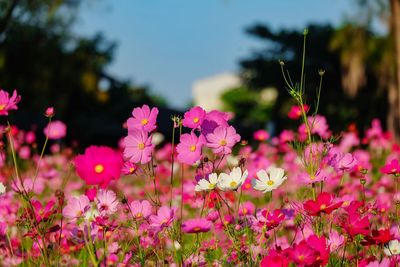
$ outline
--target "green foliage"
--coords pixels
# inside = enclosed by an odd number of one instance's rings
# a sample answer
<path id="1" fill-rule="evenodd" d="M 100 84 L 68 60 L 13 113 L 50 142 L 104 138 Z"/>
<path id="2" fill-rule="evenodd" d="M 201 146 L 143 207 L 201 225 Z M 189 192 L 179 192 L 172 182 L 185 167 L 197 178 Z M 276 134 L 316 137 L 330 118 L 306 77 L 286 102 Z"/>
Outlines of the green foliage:
<path id="1" fill-rule="evenodd" d="M 271 111 L 274 105 L 273 101 L 264 101 L 260 95 L 261 93 L 256 91 L 250 90 L 246 87 L 237 87 L 239 88 L 234 88 L 224 93 L 221 97 L 221 99 L 224 105 L 224 109 L 235 113 L 235 120 L 239 121 L 244 126 L 249 127 L 253 127 L 264 128 L 266 123 L 271 117 Z M 268 90 L 274 90 L 273 88 Z"/>
<path id="2" fill-rule="evenodd" d="M 73 36 L 69 28 L 74 21 L 74 16 L 81 1 L 75 0 L 39 0 L 27 1 L 20 0 L 13 9 L 12 15 L 7 21 L 4 37 L 0 42 L 0 83 L 3 89 L 11 90 L 16 88 L 23 97 L 19 106 L 20 110 L 16 119 L 18 125 L 24 127 L 30 127 L 32 122 L 38 124 L 40 128 L 44 126 L 45 121 L 41 115 L 47 106 L 55 106 L 57 118 L 67 123 L 70 141 L 79 139 L 83 147 L 89 144 L 104 144 L 113 145 L 123 134 L 122 123 L 128 118 L 133 107 L 145 103 L 165 106 L 165 102 L 160 98 L 150 96 L 146 87 L 132 85 L 129 81 L 122 81 L 109 74 L 106 69 L 113 59 L 116 46 L 114 42 L 109 42 L 101 33 L 89 38 Z M 5 13 L 11 10 L 13 1 L 0 1 L 0 5 L 5 7 Z M 6 14 L 1 14 L 4 22 Z"/>
<path id="3" fill-rule="evenodd" d="M 320 96 L 319 113 L 327 117 L 330 126 L 335 133 L 347 128 L 350 123 L 355 122 L 360 129 L 364 129 L 374 117 L 385 121 L 387 110 L 387 98 L 385 92 L 376 88 L 380 80 L 379 76 L 375 75 L 373 69 L 375 65 L 368 66 L 366 70 L 367 83 L 362 86 L 355 97 L 349 96 L 343 88 L 342 79 L 343 70 L 339 51 L 332 49 L 331 43 L 336 31 L 331 25 L 308 25 L 309 33 L 307 40 L 307 46 L 306 50 L 307 58 L 305 65 L 308 74 L 305 78 L 304 86 L 304 104 L 311 106 L 311 111 L 315 110 L 316 105 L 313 101 L 318 91 L 319 83 L 319 69 L 325 69 L 323 89 Z M 273 108 L 271 113 L 278 131 L 289 128 L 297 129 L 297 124 L 287 118 L 287 112 L 295 102 L 290 94 L 286 93 L 285 86 L 278 60 L 284 60 L 285 68 L 296 75 L 289 78 L 294 81 L 301 81 L 299 73 L 302 64 L 303 30 L 285 29 L 274 31 L 267 26 L 258 24 L 249 28 L 247 32 L 265 45 L 260 49 L 241 61 L 242 75 L 249 90 L 259 91 L 266 87 L 280 88 L 276 103 Z M 382 48 L 384 42 L 380 42 Z"/>

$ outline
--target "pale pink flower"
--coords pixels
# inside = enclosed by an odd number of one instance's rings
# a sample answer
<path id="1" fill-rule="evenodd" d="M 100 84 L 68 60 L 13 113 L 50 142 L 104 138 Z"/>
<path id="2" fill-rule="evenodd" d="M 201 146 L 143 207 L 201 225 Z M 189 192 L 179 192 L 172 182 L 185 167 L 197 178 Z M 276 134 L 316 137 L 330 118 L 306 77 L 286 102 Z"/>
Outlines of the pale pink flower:
<path id="1" fill-rule="evenodd" d="M 73 220 L 78 219 L 85 216 L 85 214 L 90 208 L 90 202 L 87 196 L 86 195 L 82 195 L 78 197 L 80 198 L 74 197 L 73 197 L 69 199 L 67 204 L 64 208 L 62 214 L 63 212 L 63 216 L 69 219 Z"/>
<path id="2" fill-rule="evenodd" d="M 135 129 L 130 129 L 127 136 L 124 140 L 124 157 L 130 161 L 134 163 L 138 163 L 145 164 L 151 161 L 151 158 L 154 147 L 154 143 L 153 145 L 151 136 L 149 136 L 147 132 Z"/>
<path id="3" fill-rule="evenodd" d="M 116 212 L 118 207 L 119 203 L 114 192 L 110 190 L 106 190 L 100 189 L 97 194 L 96 198 L 96 202 L 98 210 L 101 216 L 106 216 L 111 215 Z"/>
<path id="4" fill-rule="evenodd" d="M 44 134 L 50 139 L 51 139 L 55 140 L 60 139 L 66 136 L 67 128 L 65 124 L 63 122 L 59 121 L 52 121 L 54 122 L 50 122 L 44 129 Z"/>
<path id="5" fill-rule="evenodd" d="M 134 218 L 135 219 L 147 219 L 152 213 L 152 207 L 150 203 L 146 200 L 142 200 L 144 201 L 135 201 L 131 202 L 129 206 L 131 214 Z"/>
<path id="6" fill-rule="evenodd" d="M 227 127 L 223 126 L 219 126 L 211 133 L 206 136 L 207 140 L 207 146 L 211 148 L 215 154 L 229 154 L 232 152 L 232 148 L 236 143 L 240 141 L 241 136 L 237 134 L 235 129 L 231 126 Z"/>

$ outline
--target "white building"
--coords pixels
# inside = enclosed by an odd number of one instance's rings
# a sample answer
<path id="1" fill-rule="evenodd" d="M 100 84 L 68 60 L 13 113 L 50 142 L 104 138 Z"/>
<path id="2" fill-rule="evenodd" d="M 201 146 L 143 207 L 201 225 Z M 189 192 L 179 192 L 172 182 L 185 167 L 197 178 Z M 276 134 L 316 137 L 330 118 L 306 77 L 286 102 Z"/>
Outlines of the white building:
<path id="1" fill-rule="evenodd" d="M 207 111 L 215 109 L 223 109 L 223 104 L 220 98 L 223 93 L 229 89 L 241 86 L 241 81 L 238 75 L 231 73 L 223 73 L 214 76 L 195 81 L 192 87 L 192 92 L 194 101 L 194 105 L 200 106 Z"/>

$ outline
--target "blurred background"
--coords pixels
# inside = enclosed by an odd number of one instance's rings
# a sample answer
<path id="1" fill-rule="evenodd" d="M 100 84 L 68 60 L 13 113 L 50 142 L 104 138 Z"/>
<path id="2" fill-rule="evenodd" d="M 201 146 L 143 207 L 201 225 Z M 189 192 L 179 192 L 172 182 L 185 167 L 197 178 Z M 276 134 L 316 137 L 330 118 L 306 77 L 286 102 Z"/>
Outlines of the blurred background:
<path id="1" fill-rule="evenodd" d="M 254 130 L 267 129 L 273 134 L 285 128 L 297 129 L 297 124 L 287 119 L 288 110 L 294 104 L 286 90 L 278 60 L 284 60 L 293 80 L 299 81 L 304 28 L 308 28 L 306 72 L 306 96 L 308 104 L 313 107 L 319 80 L 318 70 L 325 70 L 319 113 L 327 117 L 333 131 L 338 134 L 350 126 L 361 131 L 369 126 L 372 118 L 379 118 L 385 127 L 393 132 L 398 141 L 400 136 L 400 0 L 287 0 L 273 1 L 207 0 L 199 1 L 165 0 L 161 1 L 109 0 L 0 0 L 0 86 L 9 91 L 16 88 L 22 96 L 19 111 L 13 114 L 13 120 L 20 127 L 41 129 L 46 123 L 42 114 L 47 106 L 55 106 L 58 118 L 68 124 L 68 142 L 77 142 L 81 145 L 96 144 L 115 145 L 125 132 L 122 126 L 134 107 L 145 103 L 161 108 L 159 131 L 168 136 L 172 124 L 170 117 L 174 114 L 181 114 L 192 105 L 199 105 L 208 110 L 218 109 L 235 113 L 234 123 L 244 138 L 249 138 Z"/>

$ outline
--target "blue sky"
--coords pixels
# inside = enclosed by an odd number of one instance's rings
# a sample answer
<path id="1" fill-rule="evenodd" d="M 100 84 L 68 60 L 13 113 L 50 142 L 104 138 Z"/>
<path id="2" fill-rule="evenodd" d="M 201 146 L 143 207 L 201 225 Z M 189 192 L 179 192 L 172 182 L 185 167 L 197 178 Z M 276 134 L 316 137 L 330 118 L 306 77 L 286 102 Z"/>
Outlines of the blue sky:
<path id="1" fill-rule="evenodd" d="M 161 0 L 97 0 L 87 2 L 81 8 L 78 21 L 74 28 L 75 32 L 82 35 L 91 36 L 98 32 L 103 32 L 108 39 L 116 41 L 118 45 L 113 63 L 109 68 L 109 72 L 121 78 L 129 79 L 136 84 L 149 85 L 152 92 L 164 96 L 173 107 L 182 108 L 186 106 L 191 99 L 191 84 L 196 80 L 224 72 L 238 70 L 238 60 L 250 54 L 252 50 L 260 47 L 260 43 L 243 32 L 245 28 L 257 22 L 267 23 L 275 29 L 282 27 L 295 27 L 301 29 L 309 22 L 317 22 L 338 24 L 352 10 L 348 0 Z"/>

